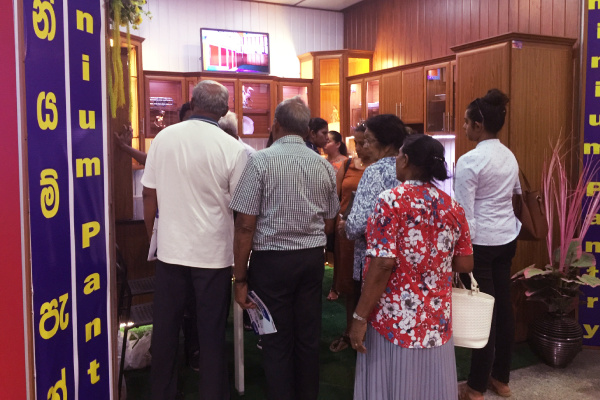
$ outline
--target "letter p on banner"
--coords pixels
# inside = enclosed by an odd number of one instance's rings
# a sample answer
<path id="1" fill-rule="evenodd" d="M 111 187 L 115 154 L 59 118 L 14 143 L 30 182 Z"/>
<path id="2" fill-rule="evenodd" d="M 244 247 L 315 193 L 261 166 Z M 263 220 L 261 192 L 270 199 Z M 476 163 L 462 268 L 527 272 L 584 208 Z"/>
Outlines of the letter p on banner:
<path id="1" fill-rule="evenodd" d="M 96 221 L 91 221 L 93 222 L 86 223 L 82 225 L 82 248 L 86 248 L 90 246 L 90 238 L 96 236 L 100 231 L 100 224 Z"/>

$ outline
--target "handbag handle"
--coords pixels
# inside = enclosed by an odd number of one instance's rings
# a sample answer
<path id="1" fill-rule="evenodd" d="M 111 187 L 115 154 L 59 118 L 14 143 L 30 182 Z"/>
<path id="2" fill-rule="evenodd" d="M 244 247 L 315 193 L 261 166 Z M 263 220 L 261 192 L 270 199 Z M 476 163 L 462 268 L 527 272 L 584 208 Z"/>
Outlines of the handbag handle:
<path id="1" fill-rule="evenodd" d="M 522 177 L 526 192 L 527 191 L 531 191 L 530 185 L 528 180 L 525 175 L 522 169 L 519 166 L 519 170 L 521 177 Z"/>
<path id="2" fill-rule="evenodd" d="M 474 277 L 472 272 L 469 272 L 469 276 L 471 281 L 471 289 L 469 289 L 473 292 L 478 293 L 480 292 L 478 284 Z M 465 289 L 467 289 L 466 288 L 460 277 L 459 273 L 455 273 L 455 283 L 459 285 L 458 287 Z"/>

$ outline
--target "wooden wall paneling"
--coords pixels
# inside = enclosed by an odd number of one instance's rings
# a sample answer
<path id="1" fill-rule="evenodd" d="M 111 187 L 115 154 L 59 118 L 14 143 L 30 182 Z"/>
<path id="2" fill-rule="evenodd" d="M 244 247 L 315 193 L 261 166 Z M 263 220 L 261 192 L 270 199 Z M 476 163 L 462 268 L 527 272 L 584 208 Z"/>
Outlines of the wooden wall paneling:
<path id="1" fill-rule="evenodd" d="M 485 37 L 489 36 L 489 21 L 488 23 L 490 13 L 489 12 L 489 0 L 480 0 L 479 7 L 479 37 Z"/>
<path id="2" fill-rule="evenodd" d="M 443 57 L 451 54 L 450 47 L 507 33 L 514 32 L 571 37 L 575 38 L 579 36 L 581 2 L 576 0 L 399 0 L 373 0 L 362 2 L 344 11 L 345 48 L 374 50 L 374 70 L 425 61 L 432 58 Z M 372 16 L 377 22 L 376 26 L 369 26 L 365 21 L 367 15 Z"/>
<path id="3" fill-rule="evenodd" d="M 446 0 L 445 5 L 446 3 L 446 11 L 444 15 L 446 22 L 446 47 L 444 50 L 458 44 L 458 42 L 456 39 L 456 30 L 454 26 L 454 22 L 456 18 L 455 15 L 456 8 L 453 0 Z"/>
<path id="4" fill-rule="evenodd" d="M 531 0 L 518 0 L 518 32 L 530 32 L 530 4 Z"/>
<path id="5" fill-rule="evenodd" d="M 509 26 L 509 0 L 498 0 L 498 32 L 496 33 L 501 34 L 506 33 L 510 31 Z"/>
<path id="6" fill-rule="evenodd" d="M 542 0 L 529 0 L 529 27 L 528 32 L 534 34 L 541 34 L 541 4 Z M 520 0 L 525 2 L 528 0 Z"/>
<path id="7" fill-rule="evenodd" d="M 404 123 L 410 124 L 423 123 L 424 119 L 424 71 L 423 66 L 402 71 L 402 87 L 401 118 Z"/>
<path id="8" fill-rule="evenodd" d="M 487 11 L 487 20 L 488 28 L 487 34 L 491 37 L 498 35 L 499 23 L 499 0 L 488 0 Z"/>
<path id="9" fill-rule="evenodd" d="M 470 9 L 470 30 L 471 28 L 469 39 L 468 41 L 472 41 L 476 40 L 481 37 L 480 32 L 480 22 L 481 18 L 480 13 L 480 0 L 471 0 Z"/>
<path id="10" fill-rule="evenodd" d="M 581 8 L 582 2 L 578 0 L 566 0 L 565 10 L 565 36 L 567 37 L 578 38 L 580 33 L 581 19 Z"/>
<path id="11" fill-rule="evenodd" d="M 509 15 L 508 24 L 508 32 L 514 32 L 519 31 L 519 0 L 509 0 L 508 9 L 508 17 Z"/>
<path id="12" fill-rule="evenodd" d="M 552 23 L 553 27 L 552 31 L 552 35 L 559 36 L 564 36 L 565 32 L 565 11 L 566 13 L 565 4 L 565 0 L 553 0 L 553 4 Z"/>
<path id="13" fill-rule="evenodd" d="M 540 1 L 541 32 L 539 32 L 543 35 L 552 35 L 553 31 L 552 27 L 553 27 L 553 2 L 549 0 Z"/>
<path id="14" fill-rule="evenodd" d="M 484 95 L 490 88 L 498 88 L 509 95 L 509 74 L 510 70 L 508 65 L 510 47 L 508 43 L 503 43 L 480 49 L 467 51 L 457 54 L 457 83 L 455 127 L 463 126 L 463 117 L 468 104 L 475 99 Z M 468 141 L 465 135 L 456 135 L 456 160 L 468 151 L 474 148 L 474 144 Z M 506 144 L 506 126 L 499 134 L 502 141 Z"/>

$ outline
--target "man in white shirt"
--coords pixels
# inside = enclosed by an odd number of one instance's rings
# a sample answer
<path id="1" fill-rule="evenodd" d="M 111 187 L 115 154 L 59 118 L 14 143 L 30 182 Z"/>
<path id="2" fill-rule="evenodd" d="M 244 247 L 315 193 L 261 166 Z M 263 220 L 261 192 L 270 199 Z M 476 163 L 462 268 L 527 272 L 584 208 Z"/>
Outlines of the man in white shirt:
<path id="1" fill-rule="evenodd" d="M 192 281 L 196 297 L 196 309 L 200 357 L 199 390 L 201 399 L 229 399 L 229 385 L 225 344 L 225 331 L 231 295 L 231 266 L 233 262 L 233 212 L 227 207 L 247 160 L 247 156 L 243 146 L 220 129 L 216 121 L 228 112 L 228 90 L 215 81 L 202 81 L 194 88 L 192 102 L 192 117 L 186 121 L 167 127 L 157 135 L 150 148 L 143 177 L 144 218 L 149 235 L 151 235 L 156 211 L 160 210 L 160 226 L 157 232 L 156 286 L 154 296 L 151 383 L 153 400 L 175 399 L 177 382 L 177 350 L 179 343 L 179 333 L 185 305 L 185 290 L 187 282 Z"/>

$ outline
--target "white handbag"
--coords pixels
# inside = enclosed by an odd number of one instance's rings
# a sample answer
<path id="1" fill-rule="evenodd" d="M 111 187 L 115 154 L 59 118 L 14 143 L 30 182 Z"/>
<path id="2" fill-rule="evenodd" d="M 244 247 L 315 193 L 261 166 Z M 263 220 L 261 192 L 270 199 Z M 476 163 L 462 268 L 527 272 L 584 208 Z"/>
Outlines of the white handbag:
<path id="1" fill-rule="evenodd" d="M 462 287 L 452 287 L 452 324 L 454 345 L 459 347 L 474 348 L 482 348 L 487 344 L 489 337 L 495 300 L 493 296 L 479 291 L 478 285 L 472 273 L 469 273 L 471 281 L 471 289 L 466 289 L 456 273 L 458 284 Z"/>

